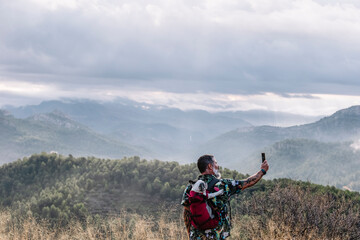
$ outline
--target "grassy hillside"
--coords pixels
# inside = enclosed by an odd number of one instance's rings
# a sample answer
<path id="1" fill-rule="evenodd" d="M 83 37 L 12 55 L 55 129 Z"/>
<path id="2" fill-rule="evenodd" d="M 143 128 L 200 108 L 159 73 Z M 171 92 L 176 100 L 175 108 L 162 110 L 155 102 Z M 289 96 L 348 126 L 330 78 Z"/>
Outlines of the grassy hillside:
<path id="1" fill-rule="evenodd" d="M 90 234 L 92 230 L 98 238 L 108 238 L 122 232 L 113 221 L 126 222 L 125 226 L 131 226 L 128 230 L 128 239 L 145 239 L 134 237 L 137 231 L 148 228 L 147 234 L 159 234 L 164 230 L 161 221 L 168 223 L 172 231 L 181 239 L 183 229 L 179 222 L 182 208 L 179 204 L 182 193 L 189 179 L 197 178 L 196 164 L 180 165 L 175 162 L 148 161 L 135 157 L 116 160 L 66 157 L 55 154 L 39 154 L 0 167 L 0 191 L 1 221 L 6 227 L 2 234 L 23 234 L 30 231 L 33 235 L 40 234 L 33 229 L 43 229 L 43 234 L 72 234 Z M 285 179 L 277 179 L 270 181 L 261 180 L 255 187 L 246 190 L 232 200 L 232 205 L 235 228 L 233 232 L 234 239 L 258 239 L 259 235 L 266 239 L 282 239 L 275 237 L 285 233 L 289 238 L 306 239 L 357 239 L 360 235 L 359 229 L 360 225 L 360 194 L 313 184 Z M 240 179 L 246 176 L 228 169 L 222 169 L 223 177 Z M 169 236 L 159 237 L 150 239 L 168 239 Z M 144 226 L 138 226 L 133 222 L 143 222 Z M 26 230 L 26 226 L 31 226 L 35 225 Z"/>

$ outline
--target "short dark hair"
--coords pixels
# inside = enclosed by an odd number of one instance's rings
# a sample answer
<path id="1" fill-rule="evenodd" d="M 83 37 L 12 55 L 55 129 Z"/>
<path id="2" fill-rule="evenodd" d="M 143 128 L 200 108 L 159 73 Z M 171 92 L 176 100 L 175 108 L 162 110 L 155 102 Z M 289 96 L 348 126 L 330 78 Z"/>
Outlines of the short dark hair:
<path id="1" fill-rule="evenodd" d="M 204 155 L 200 157 L 197 162 L 197 165 L 200 172 L 201 173 L 205 172 L 207 168 L 208 164 L 213 164 L 214 162 L 213 158 L 215 157 L 212 155 Z"/>

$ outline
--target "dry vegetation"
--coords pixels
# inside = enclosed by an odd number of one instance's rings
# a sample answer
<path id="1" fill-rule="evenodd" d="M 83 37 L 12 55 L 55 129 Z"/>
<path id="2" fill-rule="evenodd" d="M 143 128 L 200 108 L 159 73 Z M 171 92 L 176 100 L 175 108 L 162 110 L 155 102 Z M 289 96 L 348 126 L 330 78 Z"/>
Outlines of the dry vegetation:
<path id="1" fill-rule="evenodd" d="M 0 239 L 67 239 L 80 239 L 120 239 L 125 240 L 129 239 L 146 240 L 171 239 L 187 239 L 183 225 L 180 221 L 168 221 L 165 217 L 161 217 L 159 221 L 154 221 L 154 219 L 134 214 L 123 214 L 117 217 L 111 217 L 105 218 L 97 217 L 89 218 L 84 222 L 74 220 L 66 227 L 53 228 L 45 221 L 40 222 L 31 217 L 25 218 L 21 224 L 14 220 L 9 211 L 3 211 L 0 215 Z"/>
<path id="2" fill-rule="evenodd" d="M 330 192 L 314 193 L 310 187 L 298 186 L 288 186 L 283 188 L 278 185 L 272 190 L 267 193 L 262 193 L 254 195 L 250 201 L 244 201 L 235 215 L 241 217 L 234 226 L 233 236 L 238 235 L 235 239 L 294 239 L 299 240 L 304 239 L 340 239 L 345 240 L 360 239 L 360 222 L 359 205 L 358 201 L 350 199 L 345 196 L 337 196 Z"/>
<path id="3" fill-rule="evenodd" d="M 0 239 L 7 239 L 11 240 L 20 239 L 62 239 L 66 240 L 71 239 L 87 239 L 91 240 L 96 239 L 120 239 L 125 240 L 129 239 L 142 240 L 166 240 L 170 239 L 187 240 L 185 229 L 181 221 L 167 221 L 163 216 L 158 223 L 148 218 L 137 215 L 130 215 L 104 219 L 89 220 L 84 223 L 77 221 L 71 222 L 73 223 L 66 228 L 51 229 L 46 222 L 38 222 L 34 219 L 30 217 L 23 222 L 22 226 L 16 226 L 11 220 L 11 215 L 7 212 L 2 212 L 0 218 Z M 292 229 L 284 224 L 280 225 L 271 220 L 264 226 L 256 218 L 247 216 L 242 218 L 235 218 L 233 222 L 234 227 L 231 239 L 261 239 L 265 240 L 294 239 L 300 240 L 315 239 L 330 239 L 325 236 L 319 236 L 315 231 L 304 235 L 296 234 L 296 230 Z M 342 238 L 330 238 L 336 240 Z"/>

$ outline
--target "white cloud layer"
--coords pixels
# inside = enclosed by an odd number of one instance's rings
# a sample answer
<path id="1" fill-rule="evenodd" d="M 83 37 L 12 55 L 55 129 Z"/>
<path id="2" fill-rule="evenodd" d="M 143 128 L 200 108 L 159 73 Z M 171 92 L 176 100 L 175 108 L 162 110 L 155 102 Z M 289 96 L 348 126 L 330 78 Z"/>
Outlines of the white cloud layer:
<path id="1" fill-rule="evenodd" d="M 177 108 L 184 110 L 189 110 L 200 109 L 212 112 L 225 111 L 267 110 L 271 111 L 286 112 L 295 114 L 312 116 L 329 115 L 340 109 L 355 105 L 360 105 L 360 96 L 323 94 L 294 94 L 280 95 L 272 93 L 267 93 L 247 95 L 210 92 L 182 93 L 166 92 L 157 90 L 151 91 L 146 90 L 100 87 L 96 85 L 84 88 L 76 87 L 72 89 L 68 88 L 61 88 L 55 85 L 32 84 L 27 82 L 3 81 L 0 84 L 0 101 L 0 108 L 7 103 L 5 99 L 11 100 L 13 105 L 24 105 L 24 101 L 28 104 L 37 104 L 44 100 L 71 98 L 84 99 L 94 99 L 100 101 L 112 101 L 118 98 L 125 98 L 142 103 L 160 105 Z"/>

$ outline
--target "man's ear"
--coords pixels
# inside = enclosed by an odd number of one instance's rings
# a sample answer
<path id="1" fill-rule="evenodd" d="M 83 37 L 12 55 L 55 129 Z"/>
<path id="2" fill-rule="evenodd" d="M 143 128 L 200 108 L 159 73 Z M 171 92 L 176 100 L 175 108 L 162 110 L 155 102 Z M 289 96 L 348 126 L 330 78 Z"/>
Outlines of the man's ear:
<path id="1" fill-rule="evenodd" d="M 208 165 L 208 169 L 212 170 L 213 168 L 213 166 L 210 162 Z"/>

